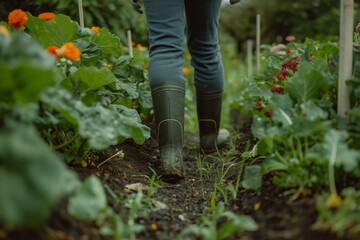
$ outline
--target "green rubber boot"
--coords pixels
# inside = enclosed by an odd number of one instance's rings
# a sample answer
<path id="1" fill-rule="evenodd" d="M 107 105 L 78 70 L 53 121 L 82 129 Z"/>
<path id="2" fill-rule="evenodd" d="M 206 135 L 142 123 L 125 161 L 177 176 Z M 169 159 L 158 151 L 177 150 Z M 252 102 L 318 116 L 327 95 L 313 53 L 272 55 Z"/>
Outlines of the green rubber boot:
<path id="1" fill-rule="evenodd" d="M 184 83 L 170 82 L 166 82 L 157 84 L 151 87 L 152 96 L 155 119 L 155 123 L 157 136 L 157 140 L 160 152 L 159 167 L 160 174 L 165 180 L 172 181 L 183 178 L 185 174 L 185 170 L 183 160 L 184 112 L 185 85 Z"/>
<path id="2" fill-rule="evenodd" d="M 219 148 L 226 142 L 229 137 L 229 132 L 225 129 L 220 129 L 220 120 L 222 105 L 222 98 L 223 92 L 221 91 L 217 92 L 203 93 L 196 91 L 197 103 L 197 110 L 199 126 L 200 142 L 200 149 L 204 154 L 215 152 Z"/>

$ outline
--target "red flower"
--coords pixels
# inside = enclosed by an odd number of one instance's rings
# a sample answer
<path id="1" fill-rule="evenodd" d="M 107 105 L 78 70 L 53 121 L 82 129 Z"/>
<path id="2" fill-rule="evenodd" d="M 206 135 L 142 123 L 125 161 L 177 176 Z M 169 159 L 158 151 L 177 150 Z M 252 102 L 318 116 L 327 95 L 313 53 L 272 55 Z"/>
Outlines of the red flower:
<path id="1" fill-rule="evenodd" d="M 60 48 L 54 45 L 52 46 L 51 46 L 47 48 L 47 52 L 56 57 L 57 61 L 58 60 L 60 59 L 57 53 L 57 50 Z"/>
<path id="2" fill-rule="evenodd" d="M 289 60 L 287 61 L 282 64 L 282 68 L 283 70 L 288 69 L 293 71 L 294 72 L 298 71 L 297 70 L 297 68 L 298 62 L 294 60 Z"/>
<path id="3" fill-rule="evenodd" d="M 277 79 L 282 80 L 286 78 L 288 74 L 287 73 L 285 70 L 281 70 L 276 76 Z"/>
<path id="4" fill-rule="evenodd" d="M 281 94 L 283 93 L 284 89 L 276 83 L 274 82 L 273 81 L 272 88 L 272 92 L 276 93 Z"/>
<path id="5" fill-rule="evenodd" d="M 263 104 L 262 101 L 257 101 L 256 104 L 256 108 L 257 110 L 261 110 L 263 108 Z"/>
<path id="6" fill-rule="evenodd" d="M 265 111 L 265 116 L 270 118 L 271 116 L 272 118 L 272 110 L 267 110 L 269 111 Z"/>

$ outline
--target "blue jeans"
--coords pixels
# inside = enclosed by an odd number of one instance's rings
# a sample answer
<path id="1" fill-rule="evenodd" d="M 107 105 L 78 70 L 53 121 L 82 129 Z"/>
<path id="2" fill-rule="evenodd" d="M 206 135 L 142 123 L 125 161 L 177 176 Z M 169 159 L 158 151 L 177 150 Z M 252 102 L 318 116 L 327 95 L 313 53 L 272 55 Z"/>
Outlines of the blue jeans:
<path id="1" fill-rule="evenodd" d="M 191 65 L 195 68 L 194 78 L 196 89 L 201 92 L 206 92 L 219 91 L 223 90 L 224 80 L 224 72 L 221 57 L 219 50 L 218 35 L 218 22 L 221 0 L 143 0 L 149 29 L 150 49 L 149 75 L 150 85 L 154 85 L 158 83 L 173 81 L 184 83 L 185 79 L 182 68 L 183 62 L 185 31 L 187 38 L 187 44 L 191 57 Z"/>

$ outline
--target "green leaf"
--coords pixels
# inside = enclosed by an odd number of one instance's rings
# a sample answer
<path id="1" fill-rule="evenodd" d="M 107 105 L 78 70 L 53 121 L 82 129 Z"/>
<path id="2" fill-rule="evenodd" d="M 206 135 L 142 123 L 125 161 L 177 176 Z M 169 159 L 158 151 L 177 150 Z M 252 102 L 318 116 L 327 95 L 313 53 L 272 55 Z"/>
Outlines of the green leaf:
<path id="1" fill-rule="evenodd" d="M 88 64 L 92 63 L 95 64 L 99 59 L 102 54 L 101 48 L 96 44 L 92 42 L 88 42 L 81 39 L 79 39 L 74 41 L 74 44 L 80 49 L 81 53 L 81 59 L 82 63 Z"/>
<path id="2" fill-rule="evenodd" d="M 0 70 L 1 74 L 0 89 L 0 100 L 11 104 L 18 103 L 23 103 L 36 102 L 38 99 L 39 93 L 48 87 L 55 84 L 56 71 L 55 58 L 51 56 L 33 39 L 23 32 L 18 33 L 14 33 L 11 38 L 4 38 L 0 36 Z"/>
<path id="3" fill-rule="evenodd" d="M 54 77 L 54 72 L 51 70 L 38 68 L 30 65 L 26 63 L 10 68 L 1 63 L 0 64 L 1 79 L 0 84 L 0 100 L 11 104 L 20 103 L 24 104 L 38 101 L 40 93 L 45 89 L 55 84 Z"/>
<path id="4" fill-rule="evenodd" d="M 228 239 L 228 238 L 236 233 L 238 233 L 246 231 L 254 231 L 258 229 L 258 226 L 254 220 L 250 216 L 242 215 L 236 215 L 235 213 L 228 211 L 227 211 L 222 214 L 222 216 L 227 217 L 227 221 L 221 225 L 218 231 L 217 238 L 218 240 Z"/>
<path id="5" fill-rule="evenodd" d="M 99 33 L 94 35 L 93 42 L 97 44 L 101 48 L 102 52 L 102 58 L 108 58 L 113 57 L 118 58 L 121 54 L 121 47 L 120 43 L 119 38 L 112 34 L 111 34 L 107 28 L 100 28 Z"/>
<path id="6" fill-rule="evenodd" d="M 292 97 L 303 103 L 311 99 L 321 97 L 321 95 L 326 89 L 327 84 L 325 79 L 321 72 L 318 70 L 316 68 L 312 63 L 308 62 L 303 62 L 298 66 L 298 70 L 289 82 L 285 88 L 289 93 Z"/>
<path id="7" fill-rule="evenodd" d="M 270 172 L 274 171 L 283 170 L 287 170 L 288 166 L 283 163 L 278 161 L 274 159 L 266 159 L 261 165 L 262 170 L 262 174 L 264 175 Z"/>
<path id="8" fill-rule="evenodd" d="M 245 169 L 244 175 L 244 179 L 242 182 L 242 186 L 247 189 L 251 189 L 255 190 L 261 187 L 262 177 L 261 168 L 262 167 L 258 165 L 254 165 L 252 166 L 246 166 Z"/>
<path id="9" fill-rule="evenodd" d="M 270 152 L 272 151 L 273 147 L 273 138 L 267 135 L 260 139 L 256 145 L 257 149 L 257 153 L 260 155 L 265 155 Z"/>
<path id="10" fill-rule="evenodd" d="M 128 93 L 131 99 L 135 99 L 139 97 L 139 94 L 137 90 L 137 84 L 135 83 L 128 82 L 124 82 L 120 80 L 119 79 L 116 83 L 117 90 L 121 89 Z"/>
<path id="11" fill-rule="evenodd" d="M 73 217 L 79 220 L 88 221 L 92 221 L 97 219 L 99 214 L 107 208 L 107 203 L 105 191 L 101 181 L 95 176 L 91 175 L 85 179 L 81 186 L 76 190 L 75 195 L 70 198 L 68 206 L 68 213 Z"/>
<path id="12" fill-rule="evenodd" d="M 71 171 L 66 166 L 57 154 L 49 150 L 48 146 L 37 133 L 34 127 L 13 122 L 12 126 L 7 127 L 0 130 L 0 221 L 3 227 L 7 228 L 36 227 L 41 225 L 49 216 L 54 206 L 62 196 L 69 193 L 78 186 L 79 182 L 77 176 Z"/>
<path id="13" fill-rule="evenodd" d="M 360 150 L 349 149 L 348 144 L 347 146 L 346 139 L 348 138 L 348 134 L 346 131 L 342 131 L 331 129 L 325 136 L 323 145 L 324 151 L 324 155 L 330 162 L 333 158 L 335 160 L 334 164 L 337 166 L 343 166 L 345 171 L 350 172 L 358 167 L 359 162 L 360 158 Z"/>
<path id="14" fill-rule="evenodd" d="M 310 100 L 300 105 L 300 106 L 302 110 L 302 115 L 304 115 L 307 120 L 313 121 L 319 119 L 323 119 L 321 120 L 327 119 L 328 115 L 324 110 L 314 103 L 314 101 Z"/>
<path id="15" fill-rule="evenodd" d="M 83 83 L 90 89 L 98 89 L 104 86 L 116 81 L 116 77 L 115 76 L 111 71 L 111 70 L 106 67 L 99 69 L 93 66 L 89 67 L 80 67 L 72 76 L 79 81 Z"/>
<path id="16" fill-rule="evenodd" d="M 124 141 L 125 139 L 132 138 L 137 144 L 141 144 L 150 136 L 150 132 L 149 128 L 141 123 L 141 119 L 136 110 L 126 108 L 122 106 L 116 106 L 112 105 L 108 108 L 106 108 L 99 103 L 92 106 L 87 106 L 80 101 L 73 98 L 73 96 L 67 91 L 63 89 L 50 89 L 42 95 L 42 101 L 58 111 L 69 121 L 75 125 L 79 134 L 82 138 L 87 139 L 89 144 L 92 148 L 100 150 Z"/>
<path id="17" fill-rule="evenodd" d="M 48 47 L 54 45 L 60 47 L 66 43 L 73 41 L 76 37 L 76 23 L 67 16 L 62 14 L 57 14 L 55 18 L 50 21 L 46 21 L 33 16 L 28 13 L 28 20 L 26 26 L 29 30 L 31 35 L 39 41 L 44 47 Z"/>

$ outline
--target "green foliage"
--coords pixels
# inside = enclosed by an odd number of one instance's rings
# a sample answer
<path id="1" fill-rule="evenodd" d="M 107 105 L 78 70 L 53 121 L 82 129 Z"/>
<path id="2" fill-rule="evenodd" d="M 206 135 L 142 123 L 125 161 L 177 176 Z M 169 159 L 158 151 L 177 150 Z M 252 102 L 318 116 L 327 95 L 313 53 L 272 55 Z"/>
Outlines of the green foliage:
<path id="1" fill-rule="evenodd" d="M 75 22 L 70 19 L 70 17 L 60 14 L 56 15 L 56 17 L 51 21 L 46 21 L 33 16 L 28 12 L 28 21 L 26 26 L 29 31 L 30 35 L 35 39 L 39 41 L 44 47 L 48 47 L 53 45 L 57 46 L 61 46 L 68 42 L 73 41 L 76 37 L 76 28 L 77 26 Z"/>
<path id="2" fill-rule="evenodd" d="M 303 62 L 298 66 L 298 70 L 295 74 L 292 79 L 287 86 L 286 89 L 292 97 L 297 99 L 301 102 L 305 102 L 311 99 L 316 98 L 322 94 L 326 91 L 326 82 L 320 71 L 319 71 L 313 66 L 320 63 L 313 62 L 314 64 L 307 62 Z"/>
<path id="3" fill-rule="evenodd" d="M 329 194 L 325 193 L 321 194 L 316 200 L 316 203 L 319 215 L 317 220 L 314 226 L 315 229 L 324 230 L 329 230 L 337 234 L 340 238 L 342 237 L 349 236 L 355 239 L 359 236 L 360 232 L 360 216 L 359 218 L 360 206 L 359 204 L 360 200 L 360 191 L 353 187 L 349 187 L 342 190 L 341 194 L 343 197 L 342 201 L 340 205 L 337 209 L 332 209 L 327 207 L 325 203 L 329 196 Z"/>
<path id="4" fill-rule="evenodd" d="M 232 236 L 238 233 L 246 231 L 255 231 L 258 227 L 254 220 L 251 217 L 243 215 L 238 215 L 230 211 L 225 210 L 225 207 L 223 203 L 219 203 L 212 213 L 208 216 L 202 216 L 199 221 L 198 225 L 191 225 L 187 227 L 178 235 L 176 239 L 194 239 L 194 237 L 204 240 L 220 240 L 227 239 Z"/>
<path id="5" fill-rule="evenodd" d="M 284 42 L 285 36 L 292 35 L 301 41 L 310 36 L 315 39 L 324 41 L 329 40 L 334 40 L 338 38 L 339 28 L 339 19 L 340 5 L 338 1 L 334 0 L 316 0 L 318 1 L 309 0 L 298 2 L 275 0 L 264 1 L 262 0 L 242 0 L 239 4 L 232 6 L 228 6 L 223 9 L 220 21 L 220 29 L 234 38 L 238 44 L 238 50 L 241 51 L 246 47 L 242 45 L 248 39 L 255 39 L 256 14 L 261 14 L 261 38 L 263 43 Z"/>
<path id="6" fill-rule="evenodd" d="M 357 138 L 348 140 L 352 132 L 335 130 L 340 124 L 341 118 L 337 117 L 333 109 L 335 105 L 334 95 L 338 71 L 333 67 L 337 65 L 337 44 L 328 43 L 324 44 L 308 40 L 304 44 L 292 43 L 288 45 L 292 47 L 291 53 L 284 57 L 271 54 L 267 56 L 268 65 L 264 73 L 254 77 L 249 83 L 247 88 L 242 92 L 241 101 L 242 110 L 253 114 L 252 132 L 259 140 L 253 150 L 244 154 L 253 157 L 265 155 L 266 159 L 261 166 L 261 171 L 258 166 L 251 166 L 246 169 L 243 183 L 243 187 L 255 189 L 260 188 L 259 180 L 264 173 L 275 172 L 274 183 L 283 187 L 313 188 L 318 189 L 330 184 L 332 192 L 336 191 L 335 184 L 337 176 L 333 171 L 343 169 L 354 177 L 358 177 L 358 164 L 360 152 L 349 147 L 349 142 L 355 142 Z M 255 168 L 260 177 L 255 178 L 256 174 L 252 172 Z M 284 73 L 286 77 L 279 77 L 279 71 Z M 351 123 L 347 128 L 357 130 Z M 352 80 L 351 84 L 356 88 L 356 80 Z M 355 113 L 355 108 L 351 111 Z"/>
<path id="7" fill-rule="evenodd" d="M 95 176 L 93 175 L 86 178 L 80 187 L 78 187 L 74 195 L 70 198 L 68 206 L 68 211 L 71 216 L 77 219 L 85 221 L 93 221 L 97 219 L 99 214 L 107 208 L 107 202 L 104 188 L 100 180 Z"/>
<path id="8" fill-rule="evenodd" d="M 9 122 L 6 126 L 0 129 L 0 207 L 1 214 L 0 219 L 2 226 L 10 229 L 24 227 L 38 227 L 50 214 L 52 209 L 61 197 L 71 192 L 80 183 L 74 173 L 67 168 L 60 157 L 49 149 L 47 145 L 41 138 L 34 127 L 21 124 L 14 122 Z"/>
<path id="9" fill-rule="evenodd" d="M 147 30 L 145 14 L 140 15 L 134 11 L 129 1 L 125 0 L 111 1 L 113 0 L 88 0 L 83 1 L 85 26 L 90 27 L 94 26 L 105 27 L 118 36 L 123 44 L 127 44 L 126 30 L 132 30 L 132 39 L 136 42 L 147 43 Z M 25 11 L 30 12 L 37 16 L 39 14 L 43 12 L 53 12 L 57 14 L 66 14 L 71 18 L 79 22 L 78 2 L 73 0 L 38 0 L 34 1 L 30 0 L 14 0 L 3 2 L 0 11 L 0 19 L 7 19 L 7 16 L 12 9 L 20 8 Z"/>
<path id="10" fill-rule="evenodd" d="M 108 108 L 103 107 L 101 104 L 96 104 L 89 107 L 83 104 L 81 101 L 73 99 L 70 93 L 65 90 L 59 89 L 50 89 L 42 96 L 42 101 L 59 112 L 72 124 L 77 127 L 77 131 L 82 138 L 87 139 L 91 148 L 98 149 L 103 149 L 111 145 L 114 145 L 123 141 L 128 138 L 133 138 L 136 143 L 141 144 L 149 137 L 149 128 L 141 124 L 141 120 L 135 110 L 132 110 L 125 107 L 115 106 Z"/>
<path id="11" fill-rule="evenodd" d="M 80 162 L 83 156 L 91 150 L 103 149 L 131 138 L 135 143 L 142 144 L 149 135 L 149 128 L 142 124 L 137 109 L 151 109 L 151 104 L 148 104 L 149 89 L 146 85 L 147 78 L 143 71 L 146 58 L 141 62 L 133 63 L 129 56 L 123 55 L 119 39 L 105 28 L 101 28 L 98 34 L 86 28 L 82 29 L 67 16 L 59 14 L 51 21 L 41 20 L 27 13 L 29 20 L 24 29 L 17 30 L 11 29 L 9 36 L 0 35 L 0 69 L 2 76 L 0 83 L 0 175 L 1 182 L 0 205 L 0 223 L 6 229 L 15 229 L 23 227 L 38 227 L 45 221 L 60 198 L 72 192 L 79 184 L 77 177 L 66 167 L 61 156 L 55 150 L 63 154 L 68 161 L 76 160 Z M 107 211 L 107 205 L 104 192 L 101 183 L 93 177 L 85 181 L 70 201 L 69 212 L 76 218 L 86 220 L 97 220 L 99 210 Z M 81 57 L 80 61 L 70 60 L 61 55 L 59 50 L 57 58 L 47 53 L 46 48 L 52 45 L 60 47 L 71 40 L 80 49 Z M 140 99 L 140 91 L 144 96 Z M 91 196 L 93 201 L 88 201 Z"/>
<path id="12" fill-rule="evenodd" d="M 0 90 L 0 101 L 13 105 L 16 103 L 28 103 L 40 98 L 39 97 L 41 91 L 47 87 L 55 84 L 55 63 L 54 58 L 50 56 L 32 39 L 24 33 L 16 33 L 10 38 L 0 35 L 0 69 L 1 73 Z"/>
<path id="13" fill-rule="evenodd" d="M 257 189 L 260 187 L 261 187 L 262 176 L 261 167 L 257 165 L 251 165 L 253 166 L 249 166 L 245 167 L 245 170 L 244 179 L 242 183 L 242 186 L 247 189 Z"/>

